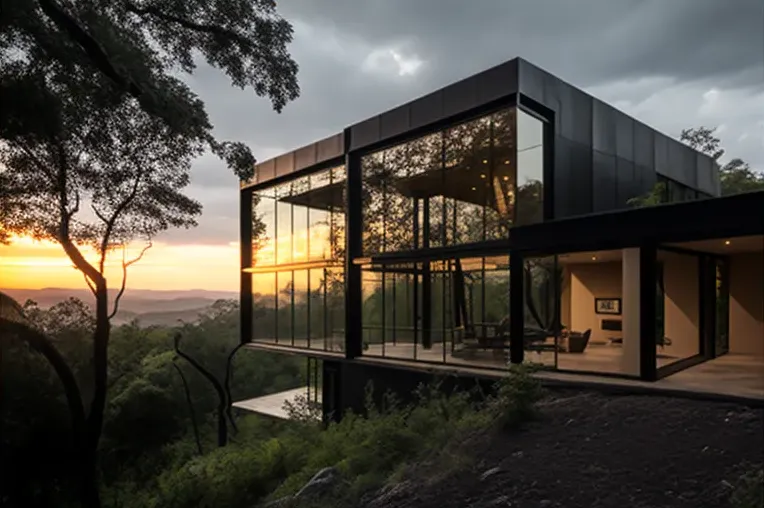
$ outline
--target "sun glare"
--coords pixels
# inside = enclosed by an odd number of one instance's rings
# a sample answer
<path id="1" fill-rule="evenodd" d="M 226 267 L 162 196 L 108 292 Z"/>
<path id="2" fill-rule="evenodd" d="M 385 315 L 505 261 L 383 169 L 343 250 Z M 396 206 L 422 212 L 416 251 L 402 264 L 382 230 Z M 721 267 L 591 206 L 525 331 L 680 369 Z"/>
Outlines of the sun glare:
<path id="1" fill-rule="evenodd" d="M 127 288 L 181 290 L 186 289 L 237 290 L 239 282 L 239 253 L 238 242 L 225 245 L 170 245 L 156 242 L 140 262 L 129 268 Z M 59 245 L 53 242 L 38 241 L 25 237 L 13 237 L 9 246 L 0 246 L 0 288 L 19 288 L 36 289 L 49 287 L 76 288 L 86 288 L 82 274 L 76 270 Z M 118 249 L 107 258 L 105 273 L 110 286 L 115 287 L 121 284 L 122 271 L 121 267 L 122 251 Z M 137 255 L 143 246 L 137 243 L 126 250 L 128 259 Z M 98 259 L 93 249 L 82 248 L 82 252 L 89 261 L 94 262 Z"/>

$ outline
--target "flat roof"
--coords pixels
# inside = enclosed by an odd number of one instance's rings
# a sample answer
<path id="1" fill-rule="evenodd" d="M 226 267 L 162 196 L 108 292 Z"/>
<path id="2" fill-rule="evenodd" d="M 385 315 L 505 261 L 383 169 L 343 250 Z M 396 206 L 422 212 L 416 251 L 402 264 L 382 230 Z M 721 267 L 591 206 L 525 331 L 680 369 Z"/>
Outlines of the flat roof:
<path id="1" fill-rule="evenodd" d="M 620 130 L 623 134 L 638 128 L 648 133 L 650 140 L 654 134 L 659 135 L 661 148 L 670 141 L 703 159 L 703 163 L 711 171 L 713 159 L 666 135 L 518 56 L 483 71 L 447 85 L 427 94 L 348 126 L 336 134 L 255 165 L 255 175 L 252 180 L 241 183 L 241 190 L 299 171 L 335 161 L 342 163 L 341 158 L 349 151 L 376 149 L 409 137 L 428 132 L 443 122 L 469 118 L 473 114 L 509 103 L 521 96 L 537 103 L 548 109 L 555 111 L 564 105 L 565 112 L 556 115 L 556 127 L 558 134 L 577 142 L 592 129 L 581 129 L 579 124 L 589 122 L 595 117 L 608 119 L 600 124 L 610 126 L 606 133 L 600 133 L 600 137 L 614 144 L 619 123 L 627 123 Z M 669 164 L 667 147 L 665 160 L 655 162 L 655 171 L 684 183 L 680 169 L 674 168 L 676 160 Z M 716 189 L 717 181 L 704 182 L 705 187 Z M 678 151 L 674 155 L 680 158 L 686 155 Z M 653 149 L 651 144 L 649 157 L 653 158 Z"/>

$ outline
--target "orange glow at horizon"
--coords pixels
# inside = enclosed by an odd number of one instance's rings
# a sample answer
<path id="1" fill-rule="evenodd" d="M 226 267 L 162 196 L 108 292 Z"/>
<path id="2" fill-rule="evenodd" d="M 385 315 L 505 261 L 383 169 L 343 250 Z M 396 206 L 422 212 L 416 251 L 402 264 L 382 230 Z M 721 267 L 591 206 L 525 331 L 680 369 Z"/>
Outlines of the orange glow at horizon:
<path id="1" fill-rule="evenodd" d="M 147 251 L 141 260 L 128 268 L 127 289 L 179 290 L 202 289 L 224 291 L 237 291 L 239 287 L 240 257 L 238 242 L 222 245 L 171 245 L 155 241 L 153 247 Z M 54 287 L 63 288 L 87 288 L 83 275 L 77 270 L 56 242 L 38 241 L 24 237 L 13 237 L 9 246 L 0 245 L 0 288 L 38 289 Z M 105 273 L 110 288 L 120 287 L 122 278 L 122 252 L 119 248 L 107 257 Z M 94 249 L 80 248 L 84 256 L 93 264 L 97 259 Z M 143 245 L 137 244 L 128 248 L 127 253 L 128 260 L 138 255 Z"/>

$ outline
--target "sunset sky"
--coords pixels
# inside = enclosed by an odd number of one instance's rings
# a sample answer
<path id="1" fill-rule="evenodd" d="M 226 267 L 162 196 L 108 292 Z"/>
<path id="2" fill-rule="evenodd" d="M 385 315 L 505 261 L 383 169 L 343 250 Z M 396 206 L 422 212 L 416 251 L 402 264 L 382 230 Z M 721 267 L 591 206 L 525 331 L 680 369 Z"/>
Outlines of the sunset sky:
<path id="1" fill-rule="evenodd" d="M 300 97 L 277 115 L 266 100 L 232 87 L 227 77 L 202 62 L 187 82 L 205 102 L 218 139 L 247 142 L 260 161 L 341 131 L 347 126 L 514 57 L 520 56 L 664 133 L 677 137 L 683 128 L 701 126 L 716 127 L 727 153 L 723 160 L 740 156 L 758 170 L 764 169 L 764 99 L 761 49 L 764 42 L 760 0 L 737 0 L 733 10 L 724 2 L 688 0 L 624 2 L 538 0 L 534 2 L 487 0 L 476 10 L 470 3 L 447 0 L 410 1 L 340 0 L 329 2 L 279 1 L 279 12 L 294 25 L 295 37 L 290 49 L 299 66 Z M 129 274 L 128 287 L 146 289 L 197 289 L 238 290 L 238 181 L 219 159 L 207 153 L 195 162 L 188 194 L 205 205 L 196 229 L 171 231 L 157 238 L 154 246 Z M 59 246 L 20 239 L 9 247 L 0 247 L 0 288 L 86 287 L 81 275 L 73 269 Z M 119 286 L 119 272 L 109 271 L 110 286 Z"/>
<path id="2" fill-rule="evenodd" d="M 237 242 L 226 245 L 173 245 L 165 243 L 156 243 L 146 253 L 140 262 L 130 267 L 128 274 L 128 288 L 179 290 L 192 289 L 223 290 L 237 290 L 239 282 L 239 252 Z M 60 288 L 86 288 L 82 274 L 74 269 L 59 245 L 47 242 L 37 242 L 24 238 L 18 238 L 9 246 L 0 246 L 0 287 L 35 289 L 55 287 Z M 110 260 L 106 273 L 110 287 L 118 287 L 121 283 L 121 249 Z M 128 251 L 128 257 L 138 255 L 142 246 L 138 245 Z M 93 261 L 93 252 L 85 249 L 86 257 Z"/>

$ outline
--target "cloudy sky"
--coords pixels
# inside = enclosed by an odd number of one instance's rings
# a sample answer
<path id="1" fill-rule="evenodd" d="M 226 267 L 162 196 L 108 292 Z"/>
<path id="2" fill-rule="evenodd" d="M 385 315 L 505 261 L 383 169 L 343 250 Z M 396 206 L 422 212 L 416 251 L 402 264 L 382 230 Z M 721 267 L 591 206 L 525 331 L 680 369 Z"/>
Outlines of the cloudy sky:
<path id="1" fill-rule="evenodd" d="M 204 65 L 188 81 L 205 101 L 219 138 L 248 142 L 260 161 L 337 132 L 348 125 L 519 55 L 667 134 L 677 136 L 682 128 L 703 125 L 716 127 L 729 156 L 742 157 L 755 168 L 764 169 L 764 0 L 464 0 L 279 0 L 279 10 L 294 26 L 295 38 L 290 51 L 300 67 L 301 98 L 287 106 L 281 115 L 272 111 L 268 101 L 231 87 L 224 75 Z M 159 239 L 167 245 L 147 256 L 132 286 L 150 287 L 160 271 L 173 280 L 173 287 L 237 288 L 237 252 L 238 204 L 238 182 L 214 156 L 202 157 L 195 166 L 190 194 L 203 202 L 205 208 L 198 229 L 171 232 Z M 201 267 L 209 280 L 189 279 L 189 273 L 198 273 Z M 177 253 L 203 253 L 185 260 Z"/>
<path id="2" fill-rule="evenodd" d="M 293 24 L 296 33 L 291 52 L 300 66 L 301 97 L 279 115 L 254 94 L 231 89 L 224 75 L 204 67 L 192 78 L 192 84 L 205 101 L 220 138 L 246 140 L 260 161 L 337 132 L 350 124 L 519 55 L 669 135 L 677 136 L 682 128 L 701 125 L 716 126 L 728 154 L 746 159 L 755 167 L 764 169 L 764 2 L 760 0 L 513 0 L 416 0 L 282 0 L 278 2 L 280 13 Z M 167 237 L 183 243 L 189 234 L 208 243 L 236 240 L 236 181 L 214 157 L 205 157 L 195 166 L 192 193 L 206 205 L 200 228 L 192 232 L 178 231 Z"/>

